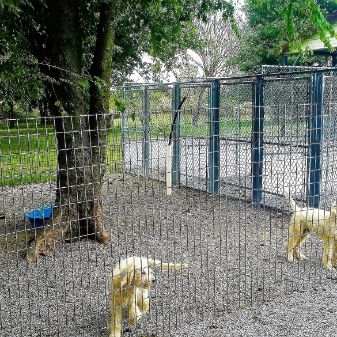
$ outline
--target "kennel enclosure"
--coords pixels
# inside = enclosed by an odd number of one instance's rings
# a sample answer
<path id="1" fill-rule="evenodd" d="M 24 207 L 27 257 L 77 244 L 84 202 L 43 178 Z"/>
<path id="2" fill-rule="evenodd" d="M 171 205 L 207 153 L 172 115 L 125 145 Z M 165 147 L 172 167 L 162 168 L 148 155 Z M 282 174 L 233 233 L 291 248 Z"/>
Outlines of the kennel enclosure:
<path id="1" fill-rule="evenodd" d="M 110 317 L 109 300 L 109 280 L 114 266 L 127 256 L 141 256 L 159 259 L 165 262 L 182 262 L 190 264 L 188 270 L 171 272 L 156 270 L 156 282 L 151 291 L 150 312 L 136 327 L 124 332 L 124 336 L 194 336 L 193 331 L 204 336 L 222 336 L 224 324 L 233 312 L 241 313 L 276 299 L 303 293 L 308 289 L 330 288 L 334 274 L 323 269 L 321 261 L 322 243 L 313 235 L 302 248 L 309 261 L 287 262 L 285 248 L 288 239 L 289 209 L 282 194 L 288 190 L 298 203 L 329 209 L 336 196 L 336 105 L 334 93 L 336 88 L 336 69 L 275 69 L 266 67 L 261 75 L 161 84 L 129 84 L 113 89 L 113 97 L 125 103 L 119 112 L 115 108 L 105 117 L 109 124 L 101 124 L 100 141 L 105 144 L 106 159 L 100 168 L 105 171 L 101 193 L 96 201 L 102 204 L 104 225 L 112 240 L 105 247 L 78 232 L 77 219 L 72 222 L 72 230 L 61 240 L 54 240 L 50 255 L 40 257 L 37 263 L 27 264 L 26 254 L 31 243 L 28 238 L 33 238 L 38 232 L 25 217 L 25 213 L 54 202 L 59 187 L 57 181 L 56 117 L 33 117 L 17 120 L 0 120 L 0 265 L 0 336 L 30 336 L 107 336 Z M 183 97 L 187 98 L 173 127 L 172 196 L 166 196 L 166 149 L 174 115 Z M 78 137 L 77 123 L 85 122 L 88 117 L 60 116 L 60 120 L 74 126 L 65 131 L 68 137 Z M 76 150 L 91 153 L 80 144 Z M 90 135 L 90 126 L 85 131 Z"/>

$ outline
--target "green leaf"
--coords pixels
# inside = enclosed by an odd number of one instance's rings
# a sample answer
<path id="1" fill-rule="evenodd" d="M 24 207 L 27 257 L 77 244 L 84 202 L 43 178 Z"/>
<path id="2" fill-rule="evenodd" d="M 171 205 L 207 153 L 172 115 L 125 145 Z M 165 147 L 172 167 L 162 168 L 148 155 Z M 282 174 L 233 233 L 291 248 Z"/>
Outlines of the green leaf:
<path id="1" fill-rule="evenodd" d="M 126 108 L 125 101 L 122 99 L 117 99 L 115 100 L 115 104 L 117 111 L 119 111 L 124 112 Z"/>
<path id="2" fill-rule="evenodd" d="M 80 80 L 80 83 L 84 91 L 88 91 L 90 86 L 89 83 L 89 81 L 87 80 Z"/>
<path id="3" fill-rule="evenodd" d="M 136 113 L 134 112 L 130 114 L 129 115 L 129 116 L 134 123 L 136 119 Z"/>

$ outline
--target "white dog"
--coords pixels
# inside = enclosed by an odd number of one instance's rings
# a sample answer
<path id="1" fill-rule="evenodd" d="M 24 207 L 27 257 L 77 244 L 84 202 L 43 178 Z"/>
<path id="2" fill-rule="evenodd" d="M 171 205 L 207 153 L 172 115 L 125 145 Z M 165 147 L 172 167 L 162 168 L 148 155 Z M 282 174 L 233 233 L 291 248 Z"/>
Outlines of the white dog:
<path id="1" fill-rule="evenodd" d="M 151 267 L 155 267 L 167 270 L 179 270 L 188 268 L 188 264 L 178 263 L 180 264 L 164 263 L 159 260 L 155 260 L 144 257 L 130 257 L 120 261 L 113 270 L 113 276 L 110 285 L 110 308 L 111 312 L 110 331 L 110 337 L 120 337 L 122 330 L 122 315 L 123 309 L 126 309 L 128 313 L 128 318 L 130 325 L 135 326 L 138 320 L 149 311 L 150 304 L 149 301 L 149 294 L 150 288 L 155 280 L 155 276 Z"/>
<path id="2" fill-rule="evenodd" d="M 293 213 L 291 217 L 287 249 L 287 258 L 291 263 L 294 259 L 303 260 L 307 258 L 304 255 L 300 253 L 300 248 L 310 233 L 314 233 L 324 241 L 322 261 L 324 266 L 331 271 L 333 267 L 337 267 L 337 231 L 336 202 L 331 207 L 330 212 L 328 211 L 316 208 L 301 207 L 297 205 L 293 198 L 286 192 L 285 196 Z"/>

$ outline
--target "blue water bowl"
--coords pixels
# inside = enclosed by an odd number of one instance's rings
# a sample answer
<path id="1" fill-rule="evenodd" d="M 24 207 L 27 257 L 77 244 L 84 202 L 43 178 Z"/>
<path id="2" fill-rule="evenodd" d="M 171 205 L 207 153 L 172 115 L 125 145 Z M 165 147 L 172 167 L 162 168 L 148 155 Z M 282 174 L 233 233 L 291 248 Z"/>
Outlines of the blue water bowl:
<path id="1" fill-rule="evenodd" d="M 27 217 L 30 223 L 33 228 L 39 228 L 44 226 L 44 221 L 50 219 L 52 216 L 53 204 L 46 204 L 38 208 L 28 212 L 25 212 L 25 216 Z"/>

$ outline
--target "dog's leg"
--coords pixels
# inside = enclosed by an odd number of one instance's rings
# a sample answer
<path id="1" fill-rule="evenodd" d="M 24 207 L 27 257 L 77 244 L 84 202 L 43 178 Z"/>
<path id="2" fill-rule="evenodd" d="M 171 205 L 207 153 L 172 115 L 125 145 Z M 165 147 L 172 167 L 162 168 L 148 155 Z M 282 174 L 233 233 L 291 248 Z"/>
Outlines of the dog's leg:
<path id="1" fill-rule="evenodd" d="M 150 306 L 150 302 L 149 298 L 147 298 L 143 300 L 142 308 L 143 314 L 147 314 L 149 312 Z"/>
<path id="2" fill-rule="evenodd" d="M 135 301 L 133 301 L 129 304 L 128 313 L 129 317 L 128 318 L 129 324 L 132 326 L 136 326 L 137 322 L 137 309 L 135 303 Z"/>
<path id="3" fill-rule="evenodd" d="M 296 257 L 297 259 L 298 253 L 298 245 L 301 236 L 300 229 L 296 228 L 296 223 L 292 223 L 289 227 L 289 234 L 287 248 L 287 259 L 289 262 L 293 262 Z M 293 222 L 293 217 L 292 220 Z"/>
<path id="4" fill-rule="evenodd" d="M 337 241 L 335 241 L 333 254 L 332 261 L 332 266 L 336 268 L 337 268 Z"/>
<path id="5" fill-rule="evenodd" d="M 142 318 L 143 314 L 143 313 L 134 302 L 133 304 L 129 306 L 129 324 L 132 326 L 136 326 L 137 322 Z"/>
<path id="6" fill-rule="evenodd" d="M 137 304 L 137 306 L 139 310 L 142 314 L 143 315 L 147 314 L 149 311 L 150 306 L 150 302 L 149 297 L 145 297 L 145 298 L 138 299 Z"/>
<path id="7" fill-rule="evenodd" d="M 150 303 L 149 305 L 149 300 L 148 291 L 144 289 L 137 289 L 136 291 L 136 295 L 135 297 L 136 299 L 129 308 L 129 323 L 132 325 L 136 325 L 137 323 L 142 317 L 144 315 L 149 311 Z"/>
<path id="8" fill-rule="evenodd" d="M 293 262 L 295 259 L 302 260 L 306 259 L 305 255 L 300 253 L 300 248 L 301 246 L 305 241 L 309 233 L 304 225 L 299 222 L 296 222 L 296 217 L 295 213 L 292 217 L 290 226 L 289 227 L 289 235 L 287 249 L 287 258 L 289 262 Z"/>
<path id="9" fill-rule="evenodd" d="M 299 239 L 297 248 L 295 250 L 295 254 L 297 259 L 301 261 L 304 260 L 308 259 L 307 258 L 305 255 L 300 253 L 300 249 L 303 244 L 305 241 L 309 233 L 308 231 L 304 231 L 300 237 Z"/>
<path id="10" fill-rule="evenodd" d="M 334 246 L 334 241 L 330 239 L 325 239 L 327 240 L 324 240 L 323 252 L 322 261 L 323 264 L 327 270 L 331 271 L 333 267 L 332 260 L 333 260 Z"/>
<path id="11" fill-rule="evenodd" d="M 122 315 L 122 310 L 121 306 L 119 306 L 114 308 L 111 316 L 110 327 L 110 333 L 109 337 L 119 337 L 121 336 L 122 326 L 122 321 L 121 323 Z"/>
<path id="12" fill-rule="evenodd" d="M 136 325 L 138 321 L 141 317 L 141 313 L 139 313 L 139 311 L 137 307 L 137 300 L 139 296 L 142 292 L 141 289 L 136 288 L 134 292 L 131 297 L 128 310 L 129 316 L 129 324 L 132 326 L 136 326 Z"/>

